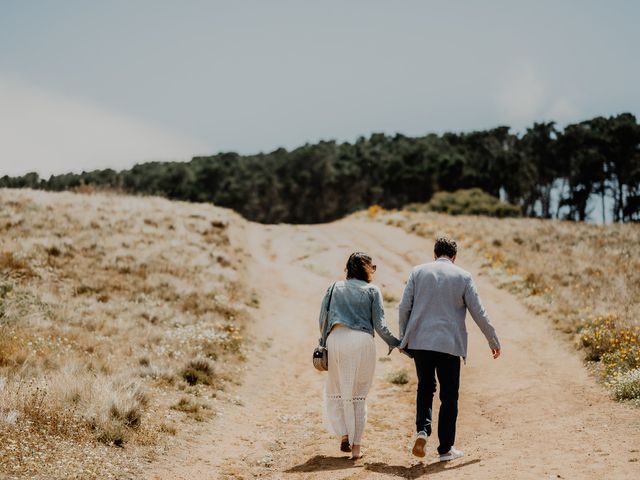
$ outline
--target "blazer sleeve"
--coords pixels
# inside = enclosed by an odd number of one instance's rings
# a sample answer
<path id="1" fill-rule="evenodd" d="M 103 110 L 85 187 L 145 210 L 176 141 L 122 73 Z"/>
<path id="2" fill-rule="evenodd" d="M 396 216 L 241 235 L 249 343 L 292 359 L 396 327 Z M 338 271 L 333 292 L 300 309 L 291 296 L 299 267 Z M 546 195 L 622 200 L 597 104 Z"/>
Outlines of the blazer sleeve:
<path id="1" fill-rule="evenodd" d="M 379 288 L 374 288 L 372 291 L 372 317 L 373 325 L 375 330 L 387 344 L 389 347 L 389 354 L 393 348 L 398 346 L 400 342 L 391 332 L 388 328 L 385 322 L 383 300 Z"/>
<path id="2" fill-rule="evenodd" d="M 407 324 L 413 307 L 414 299 L 414 273 L 412 271 L 405 287 L 401 301 L 399 305 L 399 332 L 400 338 L 403 338 L 405 333 Z"/>
<path id="3" fill-rule="evenodd" d="M 488 342 L 491 349 L 496 349 L 500 348 L 500 344 L 495 329 L 491 323 L 478 294 L 473 278 L 470 275 L 466 280 L 466 285 L 464 293 L 464 302 L 473 319 L 484 335 Z"/>

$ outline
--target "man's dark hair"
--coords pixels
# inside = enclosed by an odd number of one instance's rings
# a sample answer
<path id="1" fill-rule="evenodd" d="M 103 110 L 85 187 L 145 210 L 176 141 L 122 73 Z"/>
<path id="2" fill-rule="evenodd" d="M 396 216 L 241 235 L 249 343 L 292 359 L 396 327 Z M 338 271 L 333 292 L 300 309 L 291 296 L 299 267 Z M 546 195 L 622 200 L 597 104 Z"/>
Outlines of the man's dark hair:
<path id="1" fill-rule="evenodd" d="M 457 254 L 457 245 L 455 241 L 447 237 L 440 237 L 436 239 L 434 247 L 434 253 L 437 258 L 444 256 L 451 258 L 455 257 Z"/>

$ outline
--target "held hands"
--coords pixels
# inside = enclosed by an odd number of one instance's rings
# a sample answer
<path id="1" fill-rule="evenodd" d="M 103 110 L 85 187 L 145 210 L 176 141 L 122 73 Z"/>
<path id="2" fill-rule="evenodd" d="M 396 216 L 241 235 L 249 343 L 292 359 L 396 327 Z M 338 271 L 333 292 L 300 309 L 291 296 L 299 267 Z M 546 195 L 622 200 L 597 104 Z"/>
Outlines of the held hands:
<path id="1" fill-rule="evenodd" d="M 501 353 L 501 349 L 499 348 L 495 349 L 491 349 L 492 354 L 493 358 L 493 359 L 497 359 L 500 355 Z"/>

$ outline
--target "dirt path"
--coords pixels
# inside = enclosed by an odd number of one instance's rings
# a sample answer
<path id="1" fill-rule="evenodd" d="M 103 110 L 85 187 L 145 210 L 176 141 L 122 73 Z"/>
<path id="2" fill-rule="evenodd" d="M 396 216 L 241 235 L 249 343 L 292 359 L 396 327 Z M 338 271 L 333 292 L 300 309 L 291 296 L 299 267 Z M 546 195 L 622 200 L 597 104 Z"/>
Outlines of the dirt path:
<path id="1" fill-rule="evenodd" d="M 320 399 L 325 375 L 312 369 L 309 356 L 318 336 L 317 319 L 321 296 L 331 281 L 341 276 L 347 256 L 354 250 L 364 250 L 373 256 L 378 266 L 376 281 L 387 298 L 387 319 L 392 331 L 397 332 L 397 303 L 411 266 L 429 260 L 432 244 L 399 229 L 370 222 L 349 219 L 322 226 L 264 226 L 251 223 L 247 228 L 254 286 L 260 296 L 260 311 L 253 330 L 257 346 L 249 358 L 244 384 L 237 388 L 238 404 L 227 406 L 220 417 L 154 467 L 148 478 L 200 480 L 222 478 L 333 479 L 416 478 L 433 475 L 439 478 L 590 478 L 640 478 L 640 413 L 635 409 L 611 402 L 586 372 L 579 359 L 552 330 L 548 322 L 525 309 L 510 293 L 494 288 L 485 278 L 476 275 L 479 289 L 504 346 L 502 359 L 492 361 L 485 340 L 469 319 L 469 359 L 463 370 L 457 445 L 467 456 L 447 464 L 435 463 L 436 438 L 430 439 L 430 453 L 421 463 L 409 453 L 413 431 L 415 376 L 411 360 L 396 352 L 385 358 L 383 342 L 376 336 L 379 359 L 369 404 L 369 419 L 364 439 L 365 458 L 354 463 L 338 450 L 338 441 L 324 430 Z M 386 381 L 389 373 L 405 368 L 412 380 L 405 386 L 395 386 Z M 458 264 L 475 273 L 478 266 L 468 252 L 461 252 Z"/>

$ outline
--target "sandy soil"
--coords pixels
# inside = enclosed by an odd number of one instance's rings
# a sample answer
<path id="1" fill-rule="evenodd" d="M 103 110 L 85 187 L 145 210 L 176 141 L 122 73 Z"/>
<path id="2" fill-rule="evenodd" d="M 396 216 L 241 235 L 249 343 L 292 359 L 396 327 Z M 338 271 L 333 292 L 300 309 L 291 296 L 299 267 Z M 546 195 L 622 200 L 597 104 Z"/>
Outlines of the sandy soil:
<path id="1" fill-rule="evenodd" d="M 397 332 L 397 303 L 412 265 L 430 260 L 432 243 L 393 227 L 366 221 L 349 219 L 321 226 L 267 226 L 251 224 L 247 227 L 251 269 L 249 277 L 261 300 L 253 332 L 255 339 L 243 384 L 235 392 L 239 401 L 226 407 L 214 422 L 203 425 L 195 436 L 183 440 L 149 468 L 149 479 L 212 479 L 223 478 L 332 479 L 417 478 L 435 475 L 440 479 L 459 478 L 566 478 L 611 479 L 640 478 L 640 411 L 611 401 L 585 370 L 577 353 L 553 330 L 548 320 L 531 314 L 514 296 L 491 285 L 484 277 L 476 275 L 478 287 L 503 344 L 503 357 L 492 361 L 486 342 L 472 320 L 468 319 L 470 345 L 467 365 L 463 367 L 457 445 L 467 456 L 449 463 L 436 463 L 437 437 L 431 437 L 426 458 L 421 462 L 410 454 L 414 416 L 415 374 L 411 360 L 395 351 L 389 358 L 383 343 L 377 336 L 378 358 L 373 388 L 368 400 L 369 418 L 364 440 L 365 457 L 355 463 L 338 450 L 339 439 L 330 437 L 323 426 L 321 394 L 325 375 L 314 370 L 309 357 L 318 337 L 317 322 L 320 300 L 328 284 L 342 276 L 345 260 L 354 249 L 370 252 L 378 266 L 376 282 L 387 296 L 387 319 L 392 331 Z M 400 387 L 387 381 L 390 372 L 407 369 L 411 382 Z M 459 254 L 458 264 L 475 274 L 479 262 L 464 251 Z"/>

